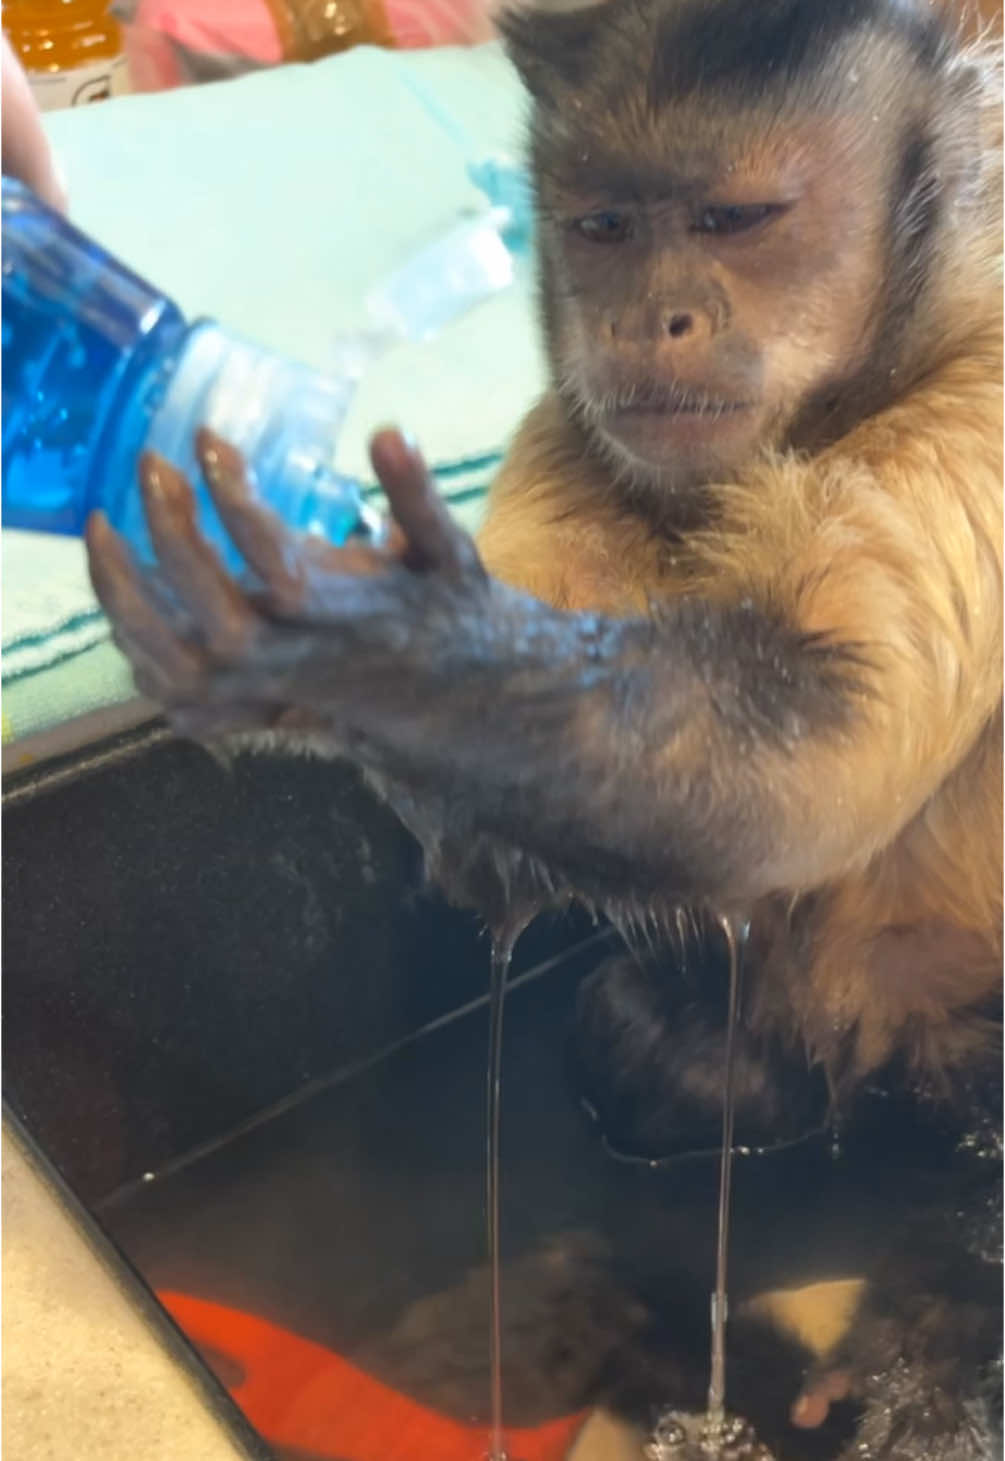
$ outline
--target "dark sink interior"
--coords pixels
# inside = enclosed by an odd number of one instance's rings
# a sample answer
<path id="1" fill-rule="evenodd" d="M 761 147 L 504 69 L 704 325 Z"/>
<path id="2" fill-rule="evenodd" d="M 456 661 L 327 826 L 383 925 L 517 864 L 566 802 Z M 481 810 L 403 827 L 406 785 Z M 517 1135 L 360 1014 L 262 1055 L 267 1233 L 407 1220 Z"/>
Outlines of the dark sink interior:
<path id="1" fill-rule="evenodd" d="M 155 728 L 125 736 L 80 757 L 5 781 L 5 1077 L 8 1097 L 69 1182 L 90 1204 L 224 1136 L 268 1108 L 369 1058 L 487 992 L 488 948 L 476 919 L 449 909 L 423 885 L 419 849 L 350 769 L 306 760 L 242 756 L 229 767 Z M 530 931 L 513 966 L 516 973 L 553 956 L 592 928 L 551 922 Z"/>
<path id="2" fill-rule="evenodd" d="M 348 768 L 305 760 L 242 756 L 227 766 L 151 726 L 69 760 L 8 779 L 4 799 L 4 1096 L 40 1147 L 150 1286 L 212 1301 L 265 1319 L 347 1358 L 403 1393 L 465 1421 L 483 1415 L 487 1399 L 482 1204 L 488 944 L 477 922 L 424 886 L 419 849 Z M 654 1170 L 613 1160 L 580 1108 L 565 1056 L 576 984 L 609 949 L 614 936 L 576 914 L 539 920 L 517 947 L 505 1037 L 503 1214 L 507 1399 L 512 1424 L 531 1426 L 599 1401 L 639 1418 L 668 1400 L 698 1405 L 703 1393 L 717 1170 L 713 1160 Z M 739 1165 L 736 1175 L 731 1302 L 772 1286 L 860 1274 L 912 1204 L 911 1176 L 888 1161 L 835 1163 L 825 1142 Z M 807 1356 L 793 1345 L 766 1342 L 761 1366 L 737 1360 L 734 1394 L 784 1461 L 835 1455 L 849 1422 L 839 1407 L 820 1434 L 798 1435 L 784 1421 Z M 277 1456 L 333 1455 L 283 1442 Z M 227 1381 L 225 1359 L 207 1356 Z"/>

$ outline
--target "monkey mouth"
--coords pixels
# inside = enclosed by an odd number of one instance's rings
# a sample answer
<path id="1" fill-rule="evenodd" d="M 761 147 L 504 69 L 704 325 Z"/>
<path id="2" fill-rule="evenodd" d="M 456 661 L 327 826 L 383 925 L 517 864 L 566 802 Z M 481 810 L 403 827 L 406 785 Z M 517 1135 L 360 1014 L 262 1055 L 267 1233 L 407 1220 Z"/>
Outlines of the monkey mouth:
<path id="1" fill-rule="evenodd" d="M 671 386 L 649 384 L 632 386 L 616 393 L 607 403 L 607 414 L 616 417 L 629 417 L 660 416 L 705 418 L 711 421 L 751 409 L 754 403 L 750 400 L 730 398 L 675 383 Z"/>
<path id="2" fill-rule="evenodd" d="M 729 463 L 747 451 L 759 417 L 757 401 L 745 396 L 733 396 L 676 382 L 669 384 L 650 382 L 623 388 L 594 401 L 588 416 L 613 448 L 637 467 L 663 470 L 672 465 L 675 470 L 705 469 L 710 462 Z"/>

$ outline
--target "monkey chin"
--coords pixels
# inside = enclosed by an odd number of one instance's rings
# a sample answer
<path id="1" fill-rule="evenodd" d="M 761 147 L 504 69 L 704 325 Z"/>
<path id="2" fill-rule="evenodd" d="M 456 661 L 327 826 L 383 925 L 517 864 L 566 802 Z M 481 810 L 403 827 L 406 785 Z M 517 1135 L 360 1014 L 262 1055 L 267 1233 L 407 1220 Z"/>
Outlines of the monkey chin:
<path id="1" fill-rule="evenodd" d="M 752 454 L 763 437 L 763 412 L 754 404 L 736 404 L 720 411 L 638 410 L 619 410 L 606 414 L 598 425 L 609 454 L 618 459 L 640 481 L 669 482 L 679 486 L 703 482 L 735 468 Z"/>

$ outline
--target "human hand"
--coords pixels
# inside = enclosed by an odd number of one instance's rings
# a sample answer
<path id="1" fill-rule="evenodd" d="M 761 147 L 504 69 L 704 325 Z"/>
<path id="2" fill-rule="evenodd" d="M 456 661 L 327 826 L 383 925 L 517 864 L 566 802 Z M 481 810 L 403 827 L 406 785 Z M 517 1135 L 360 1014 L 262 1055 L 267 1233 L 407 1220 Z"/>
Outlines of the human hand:
<path id="1" fill-rule="evenodd" d="M 34 191 L 45 203 L 61 212 L 66 211 L 67 199 L 65 185 L 56 166 L 48 140 L 42 125 L 40 113 L 26 76 L 7 39 L 3 35 L 0 56 L 0 138 L 2 142 L 2 170 L 4 174 L 19 179 Z"/>

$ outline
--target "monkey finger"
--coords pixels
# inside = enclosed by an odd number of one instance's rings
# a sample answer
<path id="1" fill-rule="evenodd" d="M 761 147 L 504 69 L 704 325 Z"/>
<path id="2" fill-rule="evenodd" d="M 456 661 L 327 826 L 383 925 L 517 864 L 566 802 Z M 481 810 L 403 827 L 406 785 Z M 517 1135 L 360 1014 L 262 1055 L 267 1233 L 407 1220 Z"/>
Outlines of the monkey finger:
<path id="1" fill-rule="evenodd" d="M 308 584 L 320 574 L 335 571 L 356 576 L 378 574 L 405 552 L 403 533 L 392 524 L 386 543 L 379 549 L 363 541 L 352 540 L 340 548 L 317 538 L 291 535 L 278 517 L 254 498 L 243 457 L 232 446 L 205 428 L 197 434 L 197 453 L 215 505 L 228 532 L 242 556 L 264 587 L 263 610 L 291 619 L 312 608 Z"/>
<path id="2" fill-rule="evenodd" d="M 823 1424 L 829 1414 L 830 1402 L 827 1397 L 816 1392 L 805 1392 L 800 1396 L 792 1407 L 790 1415 L 791 1423 L 800 1429 L 814 1429 Z"/>
<path id="3" fill-rule="evenodd" d="M 168 685 L 179 695 L 196 694 L 204 676 L 202 656 L 180 638 L 147 591 L 142 577 L 125 542 L 115 531 L 102 513 L 93 513 L 88 521 L 85 531 L 91 581 L 100 604 L 113 627 L 114 636 L 128 655 L 157 667 L 157 686 Z"/>
<path id="4" fill-rule="evenodd" d="M 835 1370 L 824 1374 L 806 1388 L 793 1405 L 790 1414 L 791 1424 L 802 1429 L 816 1429 L 826 1420 L 832 1403 L 846 1399 L 851 1391 L 851 1378 L 847 1371 Z"/>
<path id="5" fill-rule="evenodd" d="M 276 514 L 255 499 L 243 457 L 235 448 L 205 427 L 196 436 L 197 455 L 212 497 L 223 524 L 242 557 L 264 587 L 270 604 L 279 614 L 294 614 L 301 607 L 304 594 L 304 573 L 298 545 Z"/>
<path id="6" fill-rule="evenodd" d="M 373 437 L 370 447 L 371 460 L 379 480 L 388 498 L 394 518 L 410 544 L 405 560 L 412 567 L 439 572 L 458 581 L 472 572 L 484 577 L 484 570 L 472 541 L 454 522 L 445 503 L 437 492 L 420 452 L 397 429 L 383 429 Z"/>
<path id="7" fill-rule="evenodd" d="M 151 536 L 162 574 L 191 615 L 211 654 L 231 660 L 246 652 L 261 621 L 242 592 L 225 571 L 219 559 L 199 531 L 192 489 L 183 475 L 162 458 L 147 452 L 140 461 L 140 482 Z"/>

